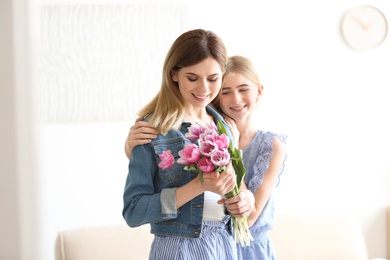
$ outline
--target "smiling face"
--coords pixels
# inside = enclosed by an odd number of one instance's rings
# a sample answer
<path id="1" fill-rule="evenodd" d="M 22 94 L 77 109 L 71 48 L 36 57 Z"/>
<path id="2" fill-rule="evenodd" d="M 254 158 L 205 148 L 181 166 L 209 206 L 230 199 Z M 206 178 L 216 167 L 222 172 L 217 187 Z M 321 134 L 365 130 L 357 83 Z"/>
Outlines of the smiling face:
<path id="1" fill-rule="evenodd" d="M 258 103 L 259 98 L 262 92 L 262 85 L 257 85 L 249 79 L 238 73 L 232 73 L 225 81 L 223 86 L 222 91 L 219 102 L 220 107 L 224 113 L 235 120 L 236 122 L 245 120 L 249 120 L 250 116 L 256 107 Z"/>
<path id="2" fill-rule="evenodd" d="M 184 100 L 186 109 L 203 108 L 207 106 L 218 94 L 221 88 L 222 76 L 222 70 L 219 63 L 214 58 L 208 58 L 198 63 L 189 67 L 184 67 L 177 72 L 172 72 L 172 77 L 173 81 L 178 82 L 179 90 Z"/>

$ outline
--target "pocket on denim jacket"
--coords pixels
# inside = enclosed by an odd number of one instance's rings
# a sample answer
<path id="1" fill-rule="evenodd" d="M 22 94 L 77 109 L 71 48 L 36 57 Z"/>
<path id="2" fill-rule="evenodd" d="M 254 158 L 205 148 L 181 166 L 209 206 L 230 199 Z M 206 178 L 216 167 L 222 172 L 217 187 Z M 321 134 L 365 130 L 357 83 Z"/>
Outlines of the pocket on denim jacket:
<path id="1" fill-rule="evenodd" d="M 178 138 L 174 139 L 160 140 L 158 142 L 152 143 L 153 148 L 154 147 L 157 165 L 162 161 L 159 157 L 164 151 L 170 150 L 174 158 L 175 162 L 170 168 L 164 169 L 159 169 L 159 174 L 161 179 L 170 183 L 178 181 L 182 179 L 188 172 L 184 169 L 184 165 L 177 163 L 177 161 L 180 157 L 178 153 L 180 151 L 184 148 L 185 142 L 182 138 Z"/>

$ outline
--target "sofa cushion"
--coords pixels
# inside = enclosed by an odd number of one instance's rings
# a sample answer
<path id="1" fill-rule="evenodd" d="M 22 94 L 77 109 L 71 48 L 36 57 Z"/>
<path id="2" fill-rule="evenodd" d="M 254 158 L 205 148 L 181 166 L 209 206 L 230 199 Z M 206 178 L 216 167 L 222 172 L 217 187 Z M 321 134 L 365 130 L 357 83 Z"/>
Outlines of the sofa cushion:
<path id="1" fill-rule="evenodd" d="M 356 218 L 352 215 L 334 214 L 300 214 L 302 215 L 277 216 L 275 224 L 275 229 L 269 232 L 274 245 L 278 260 L 331 260 L 343 259 L 360 260 L 368 260 L 368 255 L 364 235 Z"/>

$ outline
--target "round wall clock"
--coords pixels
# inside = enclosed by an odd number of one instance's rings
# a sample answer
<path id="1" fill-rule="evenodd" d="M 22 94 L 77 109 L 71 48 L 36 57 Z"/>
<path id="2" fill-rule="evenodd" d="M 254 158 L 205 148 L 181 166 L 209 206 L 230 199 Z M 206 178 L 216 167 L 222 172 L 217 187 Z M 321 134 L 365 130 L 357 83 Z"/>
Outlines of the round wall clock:
<path id="1" fill-rule="evenodd" d="M 386 18 L 382 12 L 378 9 L 372 6 L 365 5 L 359 6 L 349 10 L 344 16 L 342 20 L 341 26 L 341 30 L 345 40 L 349 46 L 356 50 L 360 51 L 364 51 L 369 50 L 375 48 L 381 44 L 385 39 L 387 35 L 388 27 Z"/>

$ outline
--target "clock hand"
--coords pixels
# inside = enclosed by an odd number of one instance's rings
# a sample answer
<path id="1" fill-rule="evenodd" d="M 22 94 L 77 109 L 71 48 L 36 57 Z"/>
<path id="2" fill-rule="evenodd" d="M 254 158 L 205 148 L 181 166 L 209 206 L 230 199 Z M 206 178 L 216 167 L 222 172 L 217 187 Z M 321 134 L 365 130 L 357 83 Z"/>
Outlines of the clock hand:
<path id="1" fill-rule="evenodd" d="M 367 27 L 368 30 L 375 22 L 376 21 L 373 21 L 366 25 Z"/>
<path id="2" fill-rule="evenodd" d="M 372 23 L 368 25 L 359 19 L 355 16 L 353 18 L 355 19 L 364 30 L 368 30 L 369 28 L 373 23 Z"/>

